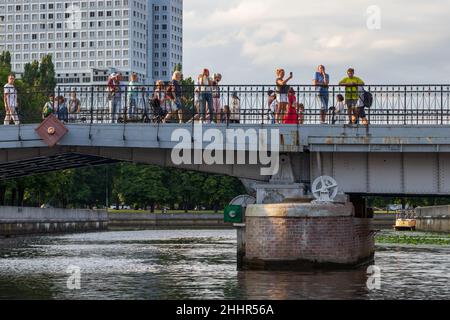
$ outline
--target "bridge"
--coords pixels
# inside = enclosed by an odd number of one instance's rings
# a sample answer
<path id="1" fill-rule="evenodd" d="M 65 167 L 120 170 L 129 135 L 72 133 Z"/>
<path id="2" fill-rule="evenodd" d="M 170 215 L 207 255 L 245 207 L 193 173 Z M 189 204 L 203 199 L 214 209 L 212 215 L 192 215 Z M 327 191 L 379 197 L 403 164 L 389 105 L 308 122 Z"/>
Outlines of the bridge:
<path id="1" fill-rule="evenodd" d="M 265 130 L 279 134 L 279 153 L 289 156 L 295 182 L 310 184 L 317 176 L 328 175 L 335 177 L 344 193 L 366 195 L 446 195 L 450 193 L 450 126 L 434 126 L 426 125 L 418 126 L 378 125 L 367 127 L 361 127 L 334 125 L 262 125 L 258 126 L 242 124 L 230 125 L 202 125 L 203 132 L 214 129 L 226 136 L 227 130 L 242 130 L 242 132 Z M 194 141 L 196 127 L 191 124 L 67 124 L 69 131 L 56 147 L 49 148 L 36 132 L 37 123 L 18 126 L 0 126 L 0 179 L 7 179 L 58 170 L 108 164 L 122 161 L 178 168 L 203 172 L 227 175 L 262 182 L 271 180 L 271 176 L 262 176 L 260 164 L 187 164 L 175 165 L 171 158 L 172 151 L 180 141 L 172 139 L 173 132 L 181 129 L 191 133 Z M 254 141 L 245 138 L 244 143 L 237 141 L 231 150 L 245 152 L 247 158 L 255 148 Z M 209 143 L 192 141 L 192 149 L 206 149 Z M 269 138 L 268 149 L 272 147 Z M 223 149 L 227 150 L 226 143 Z"/>
<path id="2" fill-rule="evenodd" d="M 86 88 L 78 91 L 82 102 L 82 112 L 70 116 L 66 127 L 68 133 L 54 146 L 50 148 L 46 137 L 37 132 L 39 115 L 22 115 L 24 125 L 12 126 L 0 126 L 0 179 L 8 179 L 59 170 L 124 162 L 147 164 L 232 176 L 241 179 L 249 191 L 257 194 L 257 204 L 247 208 L 245 223 L 238 229 L 238 268 L 262 269 L 299 268 L 318 265 L 355 266 L 372 262 L 374 255 L 374 233 L 371 227 L 371 217 L 363 198 L 369 195 L 412 196 L 444 196 L 450 194 L 450 86 L 368 86 L 374 97 L 374 105 L 367 111 L 368 125 L 349 125 L 332 121 L 327 124 L 320 124 L 320 104 L 317 98 L 317 87 L 297 86 L 296 99 L 305 105 L 304 117 L 295 124 L 274 124 L 273 111 L 267 108 L 267 86 L 241 86 L 221 88 L 221 106 L 228 105 L 238 95 L 240 110 L 232 115 L 239 123 L 231 123 L 227 114 L 215 123 L 201 124 L 195 120 L 198 113 L 191 112 L 192 123 L 183 119 L 182 124 L 162 123 L 149 108 L 148 100 L 155 88 L 144 88 L 139 105 L 132 115 L 129 111 L 126 88 L 119 104 L 118 114 L 111 114 L 105 103 L 105 88 Z M 322 176 L 330 176 L 336 179 L 342 192 L 348 195 L 335 202 L 311 202 L 310 193 L 312 182 Z M 194 88 L 184 95 L 192 112 Z M 344 88 L 330 87 L 330 99 L 338 93 L 346 93 Z M 58 94 L 66 97 L 67 93 L 58 88 Z M 266 170 L 276 162 L 277 170 Z M 270 162 L 261 161 L 264 155 Z"/>
<path id="3" fill-rule="evenodd" d="M 331 111 L 328 125 L 320 125 L 320 103 L 316 86 L 292 86 L 297 101 L 305 106 L 303 117 L 296 125 L 283 125 L 273 124 L 273 111 L 268 106 L 268 91 L 276 89 L 272 86 L 256 85 L 220 86 L 220 102 L 222 106 L 230 105 L 235 97 L 239 98 L 240 109 L 238 114 L 239 124 L 230 124 L 225 115 L 220 115 L 223 123 L 203 125 L 202 131 L 214 130 L 225 137 L 228 130 L 239 130 L 235 145 L 224 145 L 222 149 L 245 152 L 247 160 L 259 146 L 259 141 L 244 135 L 253 130 L 258 134 L 263 131 L 276 132 L 275 149 L 289 158 L 294 181 L 308 185 L 318 176 L 329 175 L 336 178 L 343 192 L 362 195 L 446 195 L 450 193 L 450 85 L 379 85 L 365 86 L 373 94 L 373 106 L 366 111 L 370 126 L 350 126 L 343 123 L 333 125 Z M 261 165 L 249 164 L 174 164 L 171 158 L 173 148 L 179 144 L 171 136 L 180 130 L 190 133 L 191 139 L 186 148 L 206 150 L 211 143 L 203 142 L 195 122 L 180 124 L 164 124 L 155 119 L 150 102 L 157 88 L 153 86 L 143 86 L 136 99 L 136 109 L 130 114 L 128 87 L 123 86 L 117 114 L 112 115 L 108 107 L 108 95 L 105 86 L 71 86 L 59 85 L 54 93 L 67 99 L 73 91 L 82 104 L 79 114 L 69 116 L 68 133 L 56 147 L 49 148 L 35 131 L 40 118 L 40 110 L 20 109 L 29 112 L 21 115 L 23 126 L 0 126 L 0 179 L 7 179 L 69 168 L 109 164 L 123 161 L 228 175 L 251 181 L 267 182 L 273 177 L 261 175 Z M 195 105 L 195 86 L 184 86 L 182 91 L 185 115 L 184 122 L 197 116 Z M 330 105 L 334 105 L 337 93 L 345 95 L 345 87 L 329 86 Z M 19 92 L 19 101 L 23 107 L 34 94 L 43 96 L 43 92 Z M 273 140 L 267 139 L 267 148 L 272 149 Z M 239 140 L 243 136 L 249 139 Z"/>

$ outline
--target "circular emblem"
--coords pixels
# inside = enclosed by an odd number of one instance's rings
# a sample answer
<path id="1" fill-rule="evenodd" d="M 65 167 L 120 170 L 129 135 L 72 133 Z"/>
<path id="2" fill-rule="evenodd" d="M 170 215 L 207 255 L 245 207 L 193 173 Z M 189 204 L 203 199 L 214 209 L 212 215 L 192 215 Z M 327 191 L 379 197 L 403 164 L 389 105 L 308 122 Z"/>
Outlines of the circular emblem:
<path id="1" fill-rule="evenodd" d="M 317 201 L 324 202 L 333 202 L 336 197 L 338 193 L 338 185 L 335 179 L 331 177 L 327 176 L 323 176 L 317 178 L 314 182 L 311 189 L 313 194 Z"/>
<path id="2" fill-rule="evenodd" d="M 53 127 L 49 127 L 47 130 L 48 134 L 50 135 L 54 135 L 56 133 L 56 129 Z"/>

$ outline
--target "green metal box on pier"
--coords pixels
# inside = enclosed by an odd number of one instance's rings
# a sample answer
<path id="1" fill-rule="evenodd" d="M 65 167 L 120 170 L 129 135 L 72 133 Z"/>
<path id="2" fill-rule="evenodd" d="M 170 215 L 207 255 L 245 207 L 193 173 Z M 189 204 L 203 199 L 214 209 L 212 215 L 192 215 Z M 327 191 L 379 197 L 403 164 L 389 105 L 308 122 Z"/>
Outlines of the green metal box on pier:
<path id="1" fill-rule="evenodd" d="M 243 221 L 243 210 L 242 206 L 238 205 L 232 205 L 225 207 L 224 214 L 224 221 L 227 223 L 242 223 Z"/>

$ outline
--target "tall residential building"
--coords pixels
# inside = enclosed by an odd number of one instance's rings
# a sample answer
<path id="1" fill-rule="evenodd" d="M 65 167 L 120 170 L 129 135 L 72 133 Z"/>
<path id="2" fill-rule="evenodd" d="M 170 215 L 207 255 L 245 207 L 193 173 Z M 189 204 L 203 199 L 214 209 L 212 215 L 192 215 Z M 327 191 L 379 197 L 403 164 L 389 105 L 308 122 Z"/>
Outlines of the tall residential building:
<path id="1" fill-rule="evenodd" d="M 153 25 L 152 35 L 153 43 L 149 53 L 152 57 L 153 78 L 166 81 L 170 80 L 173 71 L 178 64 L 182 64 L 183 54 L 183 0 L 154 0 L 152 5 Z"/>
<path id="2" fill-rule="evenodd" d="M 151 83 L 156 79 L 168 80 L 173 65 L 182 62 L 182 15 L 183 5 L 182 0 L 106 0 L 84 1 L 26 0 L 0 0 L 0 51 L 10 51 L 12 55 L 12 66 L 14 71 L 20 74 L 24 71 L 24 65 L 47 54 L 52 54 L 59 83 L 84 84 L 104 82 L 111 71 L 121 72 L 126 77 L 135 72 L 142 82 Z"/>

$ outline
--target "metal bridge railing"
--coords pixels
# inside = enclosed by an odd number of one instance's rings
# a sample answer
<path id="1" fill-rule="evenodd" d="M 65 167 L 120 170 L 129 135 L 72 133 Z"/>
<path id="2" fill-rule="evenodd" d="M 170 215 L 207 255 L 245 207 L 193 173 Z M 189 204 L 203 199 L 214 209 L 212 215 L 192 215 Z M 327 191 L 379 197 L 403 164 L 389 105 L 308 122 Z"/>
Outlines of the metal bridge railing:
<path id="1" fill-rule="evenodd" d="M 57 97 L 63 97 L 68 109 L 71 94 L 75 93 L 80 102 L 80 112 L 69 112 L 63 119 L 69 123 L 164 123 L 166 115 L 177 108 L 176 100 L 183 113 L 175 112 L 167 122 L 181 122 L 186 123 L 198 120 L 211 121 L 223 123 L 235 123 L 260 125 L 275 123 L 277 109 L 269 106 L 271 99 L 269 93 L 276 90 L 275 86 L 265 85 L 226 85 L 217 87 L 203 88 L 196 86 L 183 86 L 178 97 L 171 97 L 166 88 L 158 88 L 154 86 L 141 86 L 133 91 L 124 84 L 114 96 L 109 93 L 107 86 L 75 86 L 59 85 L 53 94 Z M 365 109 L 370 125 L 450 125 L 450 85 L 366 85 L 365 90 L 371 92 L 373 97 L 373 106 Z M 304 112 L 297 109 L 295 113 L 290 115 L 290 124 L 307 125 L 320 124 L 321 105 L 319 88 L 311 85 L 293 85 L 296 103 L 304 106 Z M 19 116 L 22 123 L 36 123 L 42 121 L 42 110 L 49 94 L 37 89 L 32 89 L 26 92 L 18 90 Z M 330 108 L 336 106 L 338 93 L 346 97 L 346 88 L 339 86 L 329 86 L 327 96 Z M 340 119 L 331 109 L 327 109 L 326 124 L 344 125 L 350 123 L 346 112 Z M 203 113 L 201 105 L 207 94 L 200 90 L 205 90 L 213 95 L 213 118 L 208 111 L 208 106 Z M 5 117 L 5 109 L 0 107 L 0 119 Z M 0 103 L 3 106 L 3 93 L 2 91 Z"/>

